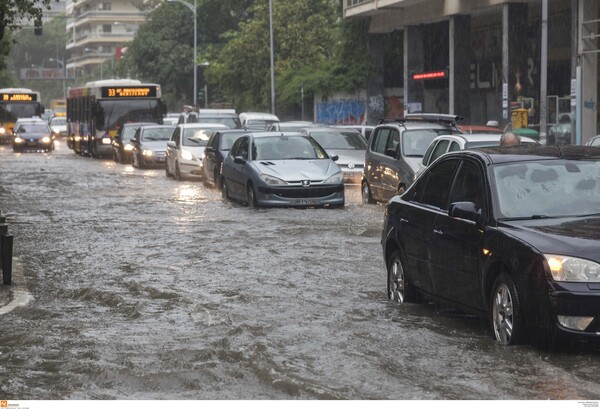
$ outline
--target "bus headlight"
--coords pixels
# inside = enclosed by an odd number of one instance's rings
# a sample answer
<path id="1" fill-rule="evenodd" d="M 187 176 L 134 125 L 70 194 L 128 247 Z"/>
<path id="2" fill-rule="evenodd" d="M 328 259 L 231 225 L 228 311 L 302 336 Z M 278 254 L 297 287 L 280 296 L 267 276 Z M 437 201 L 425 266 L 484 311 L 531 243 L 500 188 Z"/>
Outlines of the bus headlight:
<path id="1" fill-rule="evenodd" d="M 0 127 L 0 132 L 1 134 L 5 134 L 6 132 L 6 131 L 4 127 Z"/>

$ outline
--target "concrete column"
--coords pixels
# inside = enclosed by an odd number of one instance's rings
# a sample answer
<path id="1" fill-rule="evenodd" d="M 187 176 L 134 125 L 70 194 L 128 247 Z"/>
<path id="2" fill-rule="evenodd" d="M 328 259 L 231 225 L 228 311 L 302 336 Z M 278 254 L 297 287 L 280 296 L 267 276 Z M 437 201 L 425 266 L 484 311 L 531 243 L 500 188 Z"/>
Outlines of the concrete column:
<path id="1" fill-rule="evenodd" d="M 384 85 L 384 35 L 380 34 L 369 34 L 368 44 L 369 52 L 372 62 L 372 70 L 367 83 L 367 123 L 371 125 L 378 124 L 380 120 L 384 118 L 385 114 Z"/>
<path id="2" fill-rule="evenodd" d="M 471 46 L 471 17 L 462 15 L 450 16 L 449 33 L 450 44 L 449 51 L 450 55 L 449 84 L 449 113 L 463 116 L 465 119 L 465 123 L 470 123 L 470 102 L 469 98 L 470 78 L 470 64 L 474 59 L 473 50 Z"/>
<path id="3" fill-rule="evenodd" d="M 405 102 L 405 107 L 411 103 L 421 103 L 424 109 L 424 87 L 422 81 L 415 81 L 411 78 L 413 73 L 420 73 L 424 71 L 423 38 L 423 30 L 422 26 L 408 26 L 405 30 L 405 46 L 404 50 L 405 56 L 405 72 L 407 76 L 404 86 L 406 91 Z"/>

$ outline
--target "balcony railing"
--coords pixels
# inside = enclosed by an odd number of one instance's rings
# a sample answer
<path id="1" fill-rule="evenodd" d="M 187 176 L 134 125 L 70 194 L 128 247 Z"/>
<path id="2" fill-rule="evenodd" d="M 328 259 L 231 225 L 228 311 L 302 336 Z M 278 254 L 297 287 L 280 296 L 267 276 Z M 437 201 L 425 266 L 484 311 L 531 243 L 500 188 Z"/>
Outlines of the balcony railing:
<path id="1" fill-rule="evenodd" d="M 373 2 L 375 0 L 346 0 L 346 7 L 351 7 L 364 4 Z"/>

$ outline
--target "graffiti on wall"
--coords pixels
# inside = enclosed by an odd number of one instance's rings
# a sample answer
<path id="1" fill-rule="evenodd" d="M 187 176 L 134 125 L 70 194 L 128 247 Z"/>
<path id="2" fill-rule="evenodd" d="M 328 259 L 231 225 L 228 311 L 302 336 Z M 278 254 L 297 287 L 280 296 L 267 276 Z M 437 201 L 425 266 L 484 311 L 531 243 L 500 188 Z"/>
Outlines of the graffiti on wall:
<path id="1" fill-rule="evenodd" d="M 339 100 L 335 101 L 332 101 L 317 103 L 316 112 L 316 120 L 318 123 L 333 124 L 362 124 L 366 122 L 366 105 L 365 101 L 353 100 Z"/>

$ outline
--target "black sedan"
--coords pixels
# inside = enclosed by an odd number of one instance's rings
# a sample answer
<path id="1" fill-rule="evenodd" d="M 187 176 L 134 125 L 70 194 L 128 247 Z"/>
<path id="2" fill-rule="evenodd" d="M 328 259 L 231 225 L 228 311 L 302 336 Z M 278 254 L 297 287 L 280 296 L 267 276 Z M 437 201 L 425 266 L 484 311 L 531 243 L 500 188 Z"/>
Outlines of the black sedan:
<path id="1" fill-rule="evenodd" d="M 221 188 L 220 174 L 223 161 L 227 155 L 233 144 L 238 138 L 248 132 L 243 129 L 224 130 L 219 129 L 212 132 L 207 144 L 202 161 L 202 175 L 204 183 L 217 188 Z"/>
<path id="2" fill-rule="evenodd" d="M 404 195 L 393 197 L 387 205 L 382 236 L 383 253 L 387 267 L 387 290 L 389 298 L 397 302 L 418 301 L 424 298 L 490 319 L 493 336 L 502 344 L 509 345 L 526 340 L 549 345 L 566 336 L 595 340 L 600 339 L 600 148 L 576 146 L 515 146 L 502 148 L 483 148 L 479 151 L 458 151 L 443 156 L 422 174 Z"/>
<path id="3" fill-rule="evenodd" d="M 52 134 L 52 131 L 46 122 L 40 121 L 41 122 L 24 123 L 17 128 L 13 138 L 13 152 L 21 152 L 27 150 L 32 150 L 36 151 L 40 150 L 49 151 L 54 149 Z"/>

